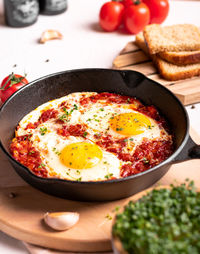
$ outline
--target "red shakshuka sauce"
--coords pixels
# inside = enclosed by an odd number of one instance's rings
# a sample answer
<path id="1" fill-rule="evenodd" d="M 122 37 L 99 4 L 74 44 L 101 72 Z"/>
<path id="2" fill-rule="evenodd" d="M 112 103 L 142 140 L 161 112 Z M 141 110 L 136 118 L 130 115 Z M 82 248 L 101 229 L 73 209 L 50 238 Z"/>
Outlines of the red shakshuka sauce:
<path id="1" fill-rule="evenodd" d="M 142 144 L 137 147 L 132 157 L 128 154 L 126 154 L 120 153 L 118 157 L 124 161 L 128 161 L 132 162 L 130 164 L 126 164 L 122 166 L 121 175 L 122 177 L 126 177 L 132 175 L 142 172 L 157 165 L 169 157 L 172 153 L 173 152 L 172 145 L 170 141 L 153 141 L 149 142 L 144 140 Z"/>
<path id="2" fill-rule="evenodd" d="M 122 178 L 139 173 L 149 169 L 157 165 L 169 157 L 173 152 L 173 145 L 171 140 L 167 140 L 157 141 L 144 138 L 141 144 L 136 147 L 133 154 L 123 152 L 123 148 L 126 146 L 127 138 L 119 138 L 117 139 L 108 134 L 109 135 L 98 133 L 93 136 L 94 142 L 105 150 L 114 154 L 121 160 L 127 163 L 122 166 L 120 174 Z M 10 146 L 10 150 L 13 157 L 22 164 L 30 169 L 35 175 L 43 177 L 48 177 L 48 172 L 41 160 L 39 151 L 36 151 L 28 135 L 15 137 Z M 121 104 L 134 104 L 138 106 L 134 110 L 154 119 L 160 127 L 162 127 L 167 131 L 169 131 L 168 125 L 163 117 L 162 117 L 154 106 L 144 106 L 140 101 L 135 98 L 111 93 L 101 93 L 87 97 L 83 94 L 79 102 L 87 111 L 87 105 L 93 103 L 103 100 L 108 103 Z M 58 117 L 58 111 L 54 109 L 49 109 L 44 111 L 43 111 L 37 122 L 33 123 L 28 123 L 25 129 L 36 129 L 40 124 L 52 119 L 56 121 L 54 122 L 60 126 L 57 129 L 57 134 L 64 137 L 73 136 L 87 138 L 87 124 L 79 124 L 71 125 L 67 123 L 66 119 L 62 119 Z M 67 102 L 62 102 L 59 107 L 64 111 Z"/>
<path id="3" fill-rule="evenodd" d="M 68 125 L 70 126 L 63 125 L 62 128 L 57 129 L 57 132 L 58 134 L 66 137 L 71 136 L 84 137 L 86 134 L 87 126 L 82 124 L 83 125 L 79 124 L 75 124 L 77 125 Z"/>
<path id="4" fill-rule="evenodd" d="M 80 104 L 87 107 L 87 104 L 91 102 L 95 103 L 99 101 L 100 100 L 104 100 L 110 103 L 114 103 L 119 104 L 126 103 L 131 104 L 136 103 L 140 105 L 142 105 L 140 101 L 135 98 L 127 96 L 123 96 L 118 94 L 103 92 L 105 93 L 101 93 L 94 95 L 93 95 L 89 97 L 83 98 L 80 100 Z"/>
<path id="5" fill-rule="evenodd" d="M 47 109 L 49 110 L 45 110 L 41 115 L 38 121 L 34 123 L 28 123 L 25 129 L 25 130 L 29 129 L 33 129 L 37 128 L 40 124 L 45 122 L 49 120 L 49 119 L 56 118 L 58 114 L 58 111 L 57 111 L 53 109 Z"/>
<path id="6" fill-rule="evenodd" d="M 42 161 L 40 157 L 40 153 L 34 148 L 31 141 L 30 140 L 30 136 L 28 135 L 23 135 L 25 136 L 20 136 L 16 138 L 13 139 L 11 144 L 10 146 L 10 150 L 13 157 L 22 164 L 27 167 L 35 174 L 38 176 L 45 177 L 47 177 L 47 171 L 42 163 Z"/>

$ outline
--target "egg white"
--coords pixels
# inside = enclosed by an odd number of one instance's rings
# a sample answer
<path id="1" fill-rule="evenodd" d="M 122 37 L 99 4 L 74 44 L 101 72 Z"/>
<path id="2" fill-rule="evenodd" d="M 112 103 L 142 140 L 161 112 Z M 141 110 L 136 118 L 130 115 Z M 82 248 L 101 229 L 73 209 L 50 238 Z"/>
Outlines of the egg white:
<path id="1" fill-rule="evenodd" d="M 112 176 L 118 178 L 120 177 L 120 167 L 121 163 L 116 156 L 108 152 L 102 150 L 103 156 L 102 160 L 92 168 L 79 169 L 79 170 L 71 168 L 66 167 L 60 159 L 60 155 L 63 148 L 70 144 L 85 141 L 85 139 L 78 137 L 68 136 L 70 137 L 63 137 L 53 132 L 49 132 L 42 136 L 37 132 L 30 138 L 33 142 L 35 148 L 40 151 L 40 156 L 42 159 L 43 163 L 48 171 L 49 177 L 53 177 L 71 180 L 77 181 L 106 180 Z M 39 141 L 37 140 L 39 136 Z"/>
<path id="2" fill-rule="evenodd" d="M 80 92 L 82 93 L 76 92 L 78 93 L 72 93 L 66 96 L 50 101 L 47 102 L 41 105 L 23 117 L 19 123 L 18 128 L 16 131 L 16 136 L 25 135 L 25 134 L 34 132 L 35 131 L 31 129 L 25 130 L 25 129 L 28 123 L 32 123 L 37 122 L 43 111 L 53 108 L 53 109 L 58 110 L 59 114 L 60 117 L 61 116 L 65 113 L 59 108 L 60 104 L 66 102 L 66 104 L 69 109 L 69 110 L 73 109 L 74 105 L 78 105 L 77 106 L 79 110 L 74 110 L 70 116 L 69 117 L 70 122 L 71 124 L 75 124 L 79 122 L 80 109 L 82 108 L 79 102 L 81 96 L 89 97 L 98 93 L 92 92 Z M 53 121 L 50 118 L 49 122 Z"/>
<path id="3" fill-rule="evenodd" d="M 90 130 L 88 138 L 94 141 L 93 135 L 97 134 L 106 135 L 111 135 L 115 139 L 125 139 L 128 141 L 127 145 L 123 150 L 124 152 L 128 152 L 132 151 L 133 152 L 137 146 L 141 144 L 144 138 L 146 138 L 149 140 L 168 139 L 168 135 L 164 128 L 159 127 L 158 123 L 153 119 L 145 115 L 146 119 L 147 117 L 151 123 L 151 127 L 144 129 L 143 133 L 135 135 L 124 135 L 114 130 L 110 126 L 110 118 L 124 113 L 128 113 L 143 114 L 133 109 L 128 107 L 127 108 L 127 104 L 120 104 L 104 105 L 102 108 L 102 104 L 98 103 L 89 105 L 91 106 L 81 115 L 79 121 L 82 123 L 87 123 L 89 131 Z"/>

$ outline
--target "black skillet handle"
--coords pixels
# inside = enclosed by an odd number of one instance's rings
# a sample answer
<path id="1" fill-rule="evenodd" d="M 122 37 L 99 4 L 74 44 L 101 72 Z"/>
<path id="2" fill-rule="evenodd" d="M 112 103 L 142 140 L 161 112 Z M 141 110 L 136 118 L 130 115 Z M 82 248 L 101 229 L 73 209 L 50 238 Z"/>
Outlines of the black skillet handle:
<path id="1" fill-rule="evenodd" d="M 189 137 L 189 138 L 186 144 L 180 153 L 174 160 L 175 164 L 177 162 L 185 161 L 191 159 L 197 159 L 199 158 L 200 160 L 200 145 L 198 145 L 194 142 L 190 136 Z"/>

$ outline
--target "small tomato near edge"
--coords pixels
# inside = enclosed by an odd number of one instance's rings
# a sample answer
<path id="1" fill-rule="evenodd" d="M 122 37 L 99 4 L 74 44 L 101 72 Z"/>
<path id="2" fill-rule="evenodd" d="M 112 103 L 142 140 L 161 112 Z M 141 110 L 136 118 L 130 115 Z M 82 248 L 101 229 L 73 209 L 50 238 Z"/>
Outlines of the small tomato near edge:
<path id="1" fill-rule="evenodd" d="M 131 5 L 125 9 L 124 13 L 124 17 L 123 19 L 125 28 L 128 32 L 132 34 L 136 34 L 143 30 L 145 26 L 149 24 L 150 18 L 150 13 L 149 9 L 146 4 L 142 3 L 142 2 L 138 0 L 136 1 L 135 1 L 133 5 Z"/>
<path id="2" fill-rule="evenodd" d="M 161 24 L 166 18 L 168 14 L 169 10 L 169 4 L 168 0 L 143 0 L 143 1 L 148 7 L 150 11 L 150 21 L 151 25 L 153 23 Z"/>
<path id="3" fill-rule="evenodd" d="M 122 22 L 123 13 L 124 9 L 124 5 L 123 4 L 119 2 L 111 1 L 112 2 L 107 2 L 104 4 L 102 6 L 100 10 L 99 17 L 99 22 L 101 27 L 106 31 L 110 32 L 115 30 L 119 27 Z"/>
<path id="4" fill-rule="evenodd" d="M 26 78 L 20 75 L 11 73 L 13 74 L 11 74 L 3 79 L 3 80 L 0 87 L 0 98 L 2 103 L 3 103 L 15 92 L 20 88 L 25 85 L 29 83 L 28 82 Z"/>

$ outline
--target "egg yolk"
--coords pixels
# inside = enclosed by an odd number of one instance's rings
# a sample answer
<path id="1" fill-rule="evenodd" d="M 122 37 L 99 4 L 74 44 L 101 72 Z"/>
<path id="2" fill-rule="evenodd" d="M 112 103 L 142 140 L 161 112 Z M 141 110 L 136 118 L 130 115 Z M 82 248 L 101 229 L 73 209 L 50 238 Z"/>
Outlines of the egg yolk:
<path id="1" fill-rule="evenodd" d="M 95 144 L 84 142 L 77 142 L 66 146 L 61 152 L 60 159 L 62 163 L 66 166 L 70 168 L 77 169 L 85 169 L 94 167 L 94 166 L 100 162 L 103 156 L 103 154 L 100 148 Z"/>
<path id="2" fill-rule="evenodd" d="M 110 119 L 110 127 L 116 132 L 120 134 L 128 136 L 133 135 L 137 135 L 142 133 L 147 129 L 151 127 L 151 122 L 149 119 L 149 118 L 142 114 L 136 113 L 122 113 Z"/>

